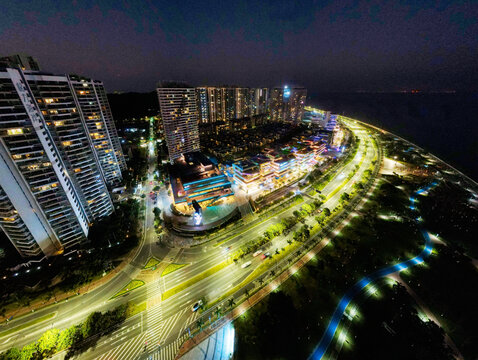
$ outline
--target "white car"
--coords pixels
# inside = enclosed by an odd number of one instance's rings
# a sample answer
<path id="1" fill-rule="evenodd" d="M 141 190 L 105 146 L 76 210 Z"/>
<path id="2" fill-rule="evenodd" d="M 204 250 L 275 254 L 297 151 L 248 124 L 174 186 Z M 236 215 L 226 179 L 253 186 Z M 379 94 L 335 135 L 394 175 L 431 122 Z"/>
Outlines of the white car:
<path id="1" fill-rule="evenodd" d="M 255 257 L 262 253 L 262 250 L 257 250 L 257 251 L 253 253 L 253 257 Z"/>
<path id="2" fill-rule="evenodd" d="M 241 265 L 241 268 L 246 268 L 251 265 L 251 261 L 249 261 Z"/>

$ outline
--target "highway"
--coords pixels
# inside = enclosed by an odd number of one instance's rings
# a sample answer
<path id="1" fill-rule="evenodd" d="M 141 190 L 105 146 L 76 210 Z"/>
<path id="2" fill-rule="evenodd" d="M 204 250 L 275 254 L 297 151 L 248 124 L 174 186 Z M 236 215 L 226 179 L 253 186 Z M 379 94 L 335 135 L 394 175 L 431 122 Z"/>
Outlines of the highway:
<path id="1" fill-rule="evenodd" d="M 95 347 L 75 358 L 85 359 L 142 359 L 148 354 L 158 359 L 171 359 L 188 334 L 188 329 L 198 318 L 200 312 L 192 312 L 191 307 L 200 297 L 212 301 L 243 281 L 263 260 L 248 254 L 237 266 L 233 263 L 165 300 L 161 300 L 161 294 L 229 258 L 230 254 L 247 242 L 260 236 L 271 225 L 291 215 L 305 203 L 314 201 L 304 196 L 305 201 L 281 212 L 276 215 L 248 228 L 254 219 L 249 223 L 199 246 L 181 249 L 170 249 L 156 245 L 156 236 L 153 225 L 154 217 L 152 211 L 154 204 L 148 195 L 146 199 L 145 236 L 144 241 L 133 261 L 108 283 L 86 294 L 72 298 L 68 301 L 43 309 L 14 321 L 12 325 L 28 322 L 51 312 L 57 312 L 52 321 L 40 323 L 11 336 L 7 339 L 0 338 L 0 352 L 14 346 L 20 347 L 34 341 L 46 330 L 53 327 L 62 329 L 84 320 L 91 311 L 105 311 L 127 301 L 138 303 L 147 301 L 147 310 L 126 320 L 119 329 L 105 337 L 99 339 Z M 353 184 L 361 179 L 376 155 L 376 151 L 363 128 L 353 122 L 347 124 L 360 140 L 359 148 L 353 160 L 337 171 L 335 176 L 321 191 L 328 198 L 323 206 L 332 209 L 336 207 L 342 193 L 351 191 Z M 126 284 L 138 274 L 149 258 L 153 255 L 160 260 L 167 262 L 188 263 L 189 265 L 129 293 L 129 295 L 108 300 Z M 286 246 L 288 238 L 292 237 L 292 230 L 288 236 L 280 236 L 272 240 L 271 252 Z M 360 165 L 359 169 L 351 179 L 347 181 L 347 177 L 354 169 L 355 165 Z M 150 158 L 150 174 L 154 171 L 155 158 L 153 154 Z M 145 185 L 145 192 L 149 193 L 154 185 L 148 181 Z M 240 264 L 251 260 L 251 266 L 242 269 Z M 311 226 L 315 221 L 312 217 L 305 222 Z M 214 246 L 225 239 L 229 239 L 220 245 Z M 250 287 L 250 283 L 244 286 L 243 290 Z M 161 350 L 157 351 L 160 343 Z"/>

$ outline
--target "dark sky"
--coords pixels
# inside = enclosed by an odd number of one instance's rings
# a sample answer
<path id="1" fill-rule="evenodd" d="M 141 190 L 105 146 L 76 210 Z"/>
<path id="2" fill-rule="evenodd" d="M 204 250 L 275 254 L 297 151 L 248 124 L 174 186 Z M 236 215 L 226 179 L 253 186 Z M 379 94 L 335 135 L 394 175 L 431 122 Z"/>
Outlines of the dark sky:
<path id="1" fill-rule="evenodd" d="M 28 53 L 36 57 L 43 69 L 57 73 L 77 73 L 103 80 L 109 91 L 151 91 L 159 79 L 186 80 L 194 85 L 234 84 L 246 86 L 272 86 L 286 83 L 304 85 L 313 91 L 333 91 L 366 90 L 391 91 L 414 88 L 429 90 L 477 90 L 478 77 L 478 3 L 473 1 L 303 1 L 260 0 L 252 1 L 228 0 L 217 1 L 183 0 L 155 1 L 50 1 L 46 0 L 28 1 L 0 0 L 0 54 L 5 55 L 20 52 Z"/>

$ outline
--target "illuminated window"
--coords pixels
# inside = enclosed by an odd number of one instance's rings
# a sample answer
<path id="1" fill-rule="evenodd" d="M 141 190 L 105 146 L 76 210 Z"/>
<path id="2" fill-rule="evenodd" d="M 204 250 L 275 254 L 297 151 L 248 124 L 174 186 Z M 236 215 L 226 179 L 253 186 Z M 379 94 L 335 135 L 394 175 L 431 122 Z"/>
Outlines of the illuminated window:
<path id="1" fill-rule="evenodd" d="M 69 146 L 73 143 L 70 141 L 64 141 L 62 142 L 63 146 Z"/>
<path id="2" fill-rule="evenodd" d="M 22 155 L 21 155 L 16 154 L 12 155 L 13 159 L 21 159 L 22 157 Z"/>
<path id="3" fill-rule="evenodd" d="M 58 114 L 58 110 L 49 110 L 49 113 L 52 114 Z"/>
<path id="4" fill-rule="evenodd" d="M 7 131 L 8 135 L 18 135 L 23 134 L 23 129 L 19 128 L 15 128 L 11 129 L 8 129 Z"/>
<path id="5" fill-rule="evenodd" d="M 46 104 L 50 104 L 54 102 L 56 100 L 52 98 L 45 98 L 44 101 Z"/>
<path id="6" fill-rule="evenodd" d="M 45 115 L 47 115 L 47 111 L 46 110 L 42 110 L 42 114 Z"/>
<path id="7" fill-rule="evenodd" d="M 64 125 L 64 122 L 62 121 L 54 121 L 54 125 L 56 126 L 60 126 Z"/>
<path id="8" fill-rule="evenodd" d="M 74 171 L 76 173 L 80 172 L 81 170 L 81 168 L 75 168 Z"/>

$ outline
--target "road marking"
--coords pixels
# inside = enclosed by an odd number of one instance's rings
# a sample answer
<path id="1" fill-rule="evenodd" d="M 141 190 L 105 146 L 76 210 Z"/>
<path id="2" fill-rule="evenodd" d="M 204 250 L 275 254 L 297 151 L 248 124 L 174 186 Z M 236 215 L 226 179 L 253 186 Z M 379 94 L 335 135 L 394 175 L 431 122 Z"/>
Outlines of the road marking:
<path id="1" fill-rule="evenodd" d="M 178 299 L 182 298 L 190 294 L 190 292 L 187 293 L 183 295 L 178 297 Z"/>

